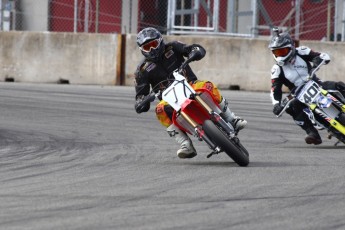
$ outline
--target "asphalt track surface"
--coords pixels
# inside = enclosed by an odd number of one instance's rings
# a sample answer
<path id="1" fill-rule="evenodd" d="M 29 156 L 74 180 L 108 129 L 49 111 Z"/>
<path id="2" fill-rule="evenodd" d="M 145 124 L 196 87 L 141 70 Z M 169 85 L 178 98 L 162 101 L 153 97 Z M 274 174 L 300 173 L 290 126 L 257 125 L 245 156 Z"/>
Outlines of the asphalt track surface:
<path id="1" fill-rule="evenodd" d="M 177 145 L 155 118 L 153 107 L 148 113 L 137 115 L 133 108 L 134 92 L 133 87 L 115 87 L 5 83 L 0 83 L 0 90 L 0 229 L 142 229 L 304 229 L 345 229 L 345 148 L 343 144 L 335 147 L 333 140 L 325 139 L 326 133 L 322 131 L 324 142 L 321 146 L 311 146 L 304 143 L 304 132 L 286 115 L 279 119 L 273 116 L 268 92 L 222 91 L 224 96 L 229 99 L 233 110 L 248 120 L 248 127 L 239 134 L 243 144 L 249 150 L 251 163 L 248 167 L 239 167 L 223 153 L 207 159 L 206 155 L 210 152 L 207 146 L 193 138 L 199 156 L 188 160 L 178 159 L 176 155 Z"/>

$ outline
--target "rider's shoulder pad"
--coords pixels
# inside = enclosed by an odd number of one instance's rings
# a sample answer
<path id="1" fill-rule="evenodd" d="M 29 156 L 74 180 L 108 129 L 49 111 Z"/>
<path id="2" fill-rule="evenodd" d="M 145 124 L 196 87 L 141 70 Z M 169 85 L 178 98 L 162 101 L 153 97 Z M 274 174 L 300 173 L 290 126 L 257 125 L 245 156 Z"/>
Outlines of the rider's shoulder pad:
<path id="1" fill-rule="evenodd" d="M 272 79 L 277 78 L 278 78 L 281 72 L 281 68 L 277 65 L 276 64 L 274 65 L 273 66 L 271 70 L 271 77 Z"/>
<path id="2" fill-rule="evenodd" d="M 299 46 L 301 47 L 297 47 L 296 49 L 298 53 L 298 54 L 303 55 L 309 55 L 309 54 L 311 50 L 309 47 L 305 46 Z"/>

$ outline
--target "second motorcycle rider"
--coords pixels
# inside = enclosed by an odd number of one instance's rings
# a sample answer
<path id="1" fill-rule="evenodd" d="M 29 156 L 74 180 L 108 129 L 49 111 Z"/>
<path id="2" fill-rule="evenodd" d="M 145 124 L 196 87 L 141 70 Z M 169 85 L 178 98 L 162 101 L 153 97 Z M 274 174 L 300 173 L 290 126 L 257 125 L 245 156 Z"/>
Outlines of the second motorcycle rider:
<path id="1" fill-rule="evenodd" d="M 296 86 L 298 86 L 304 83 L 311 72 L 313 67 L 315 67 L 320 64 L 323 59 L 327 65 L 330 61 L 330 58 L 328 54 L 314 51 L 305 46 L 297 47 L 296 49 L 294 42 L 288 33 L 280 33 L 278 28 L 273 28 L 273 35 L 268 46 L 271 51 L 276 62 L 271 69 L 271 97 L 273 106 L 273 112 L 276 116 L 281 112 L 283 108 L 280 104 L 282 97 L 282 86 L 285 85 L 291 90 Z M 292 116 L 296 124 L 300 126 L 307 134 L 304 141 L 308 144 L 313 144 L 317 145 L 322 143 L 322 140 L 317 130 L 307 116 L 303 111 L 304 105 L 297 100 L 290 104 L 290 108 L 285 111 Z M 313 80 L 317 81 L 325 89 L 335 89 L 340 91 L 345 96 L 345 84 L 342 82 L 326 81 L 322 81 L 315 76 L 313 76 Z"/>

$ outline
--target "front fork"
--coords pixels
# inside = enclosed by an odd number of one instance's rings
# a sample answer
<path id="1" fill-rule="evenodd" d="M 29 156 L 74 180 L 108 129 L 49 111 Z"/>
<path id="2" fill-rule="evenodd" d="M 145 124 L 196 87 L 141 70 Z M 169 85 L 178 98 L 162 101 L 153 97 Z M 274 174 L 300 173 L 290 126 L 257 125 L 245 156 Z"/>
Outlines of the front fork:
<path id="1" fill-rule="evenodd" d="M 211 120 L 219 124 L 231 138 L 235 136 L 236 136 L 236 132 L 234 130 L 232 126 L 231 126 L 216 112 L 200 97 L 202 96 L 195 94 L 194 98 L 210 115 L 211 116 Z M 213 151 L 209 156 L 221 152 L 221 150 L 218 146 L 214 144 L 210 138 L 206 135 L 205 135 L 204 131 L 197 122 L 194 121 L 189 115 L 182 111 L 180 111 L 180 114 L 189 125 L 192 126 L 197 137 L 200 141 L 203 140 L 206 142 Z"/>
<path id="2" fill-rule="evenodd" d="M 193 128 L 197 138 L 198 138 L 199 141 L 204 140 L 209 146 L 212 150 L 218 151 L 217 148 L 218 148 L 208 137 L 198 123 L 195 122 L 189 115 L 182 111 L 181 110 L 180 114 Z"/>
<path id="3" fill-rule="evenodd" d="M 212 121 L 213 121 L 219 124 L 225 131 L 228 135 L 232 137 L 236 135 L 237 134 L 232 126 L 227 123 L 219 114 L 221 112 L 219 108 L 219 112 L 215 111 L 202 99 L 200 95 L 195 95 L 195 100 L 210 114 Z M 215 108 L 218 109 L 218 108 L 219 107 Z"/>
<path id="4" fill-rule="evenodd" d="M 341 124 L 335 119 L 329 116 L 323 111 L 316 106 L 316 104 L 311 104 L 309 107 L 309 108 L 326 121 L 334 128 L 345 135 L 345 127 Z M 336 107 L 338 107 L 340 111 L 345 112 L 345 105 L 340 101 L 336 98 L 330 94 L 326 90 L 322 90 L 321 93 L 325 96 L 331 99 Z"/>

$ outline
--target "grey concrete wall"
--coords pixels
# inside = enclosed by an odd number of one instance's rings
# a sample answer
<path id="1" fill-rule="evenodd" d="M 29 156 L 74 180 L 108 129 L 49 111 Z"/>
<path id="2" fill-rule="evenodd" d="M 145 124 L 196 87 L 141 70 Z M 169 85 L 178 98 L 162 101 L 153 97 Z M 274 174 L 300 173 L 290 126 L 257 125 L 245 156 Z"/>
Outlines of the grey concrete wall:
<path id="1" fill-rule="evenodd" d="M 17 82 L 29 82 L 52 83 L 57 82 L 61 79 L 69 80 L 70 84 L 115 84 L 116 72 L 116 67 L 117 41 L 118 35 L 92 34 L 80 33 L 76 34 L 72 33 L 49 33 L 21 32 L 0 32 L 0 81 L 5 81 L 6 78 L 12 78 Z"/>
<path id="2" fill-rule="evenodd" d="M 6 78 L 12 78 L 18 82 L 28 82 L 51 83 L 57 82 L 61 79 L 69 80 L 70 84 L 91 84 L 114 85 L 116 81 L 119 48 L 118 43 L 120 36 L 113 34 L 60 33 L 22 32 L 0 32 L 0 81 L 5 81 Z M 267 49 L 268 41 L 264 39 L 250 39 L 215 37 L 177 36 L 165 36 L 166 42 L 176 40 L 190 44 L 198 43 L 205 47 L 207 51 L 205 58 L 199 61 L 190 64 L 199 78 L 212 81 L 221 88 L 228 88 L 232 85 L 238 85 L 241 90 L 260 91 L 270 91 L 270 71 L 274 61 L 271 52 Z M 318 74 L 322 79 L 329 80 L 344 81 L 345 64 L 343 56 L 345 52 L 345 43 L 319 42 L 311 42 L 301 41 L 301 45 L 307 45 L 315 50 L 329 53 L 332 59 L 331 63 L 320 70 Z M 126 34 L 125 71 L 125 84 L 133 86 L 135 69 L 142 58 L 140 51 L 136 45 L 136 34 Z"/>
<path id="3" fill-rule="evenodd" d="M 319 42 L 303 41 L 299 44 L 308 46 L 314 50 L 316 51 L 328 53 L 329 54 L 331 58 L 331 62 L 327 65 L 321 68 L 317 74 L 318 76 L 324 80 L 343 81 L 345 82 L 345 56 L 344 58 L 345 50 L 345 43 L 343 42 L 327 42 L 323 43 Z"/>
<path id="4" fill-rule="evenodd" d="M 270 70 L 273 63 L 273 58 L 267 48 L 267 41 L 254 39 L 210 37 L 170 36 L 165 38 L 166 42 L 176 40 L 178 40 L 188 44 L 197 43 L 205 47 L 207 52 L 205 57 L 201 60 L 190 64 L 199 79 L 212 81 L 221 88 L 227 88 L 233 85 L 239 85 L 242 90 L 253 90 L 257 91 L 270 89 Z M 142 56 L 135 43 L 135 35 L 127 37 L 127 52 L 130 56 L 126 58 L 132 60 L 126 64 L 138 62 Z M 136 69 L 131 64 L 127 69 L 127 79 L 126 84 L 133 82 L 131 73 Z"/>
<path id="5" fill-rule="evenodd" d="M 270 75 L 271 68 L 275 62 L 271 53 L 268 47 L 268 39 L 253 39 L 235 38 L 213 37 L 177 36 L 164 37 L 166 41 L 179 40 L 188 44 L 197 43 L 205 47 L 207 52 L 206 56 L 201 60 L 190 64 L 200 80 L 205 79 L 215 82 L 220 88 L 228 88 L 232 85 L 238 85 L 241 90 L 260 91 L 269 91 L 271 86 Z M 308 46 L 316 51 L 326 52 L 330 55 L 332 60 L 330 64 L 324 67 L 316 74 L 323 79 L 328 80 L 344 81 L 345 64 L 344 59 L 345 47 L 345 43 L 300 41 L 300 45 Z M 133 74 L 135 70 L 135 63 L 139 62 L 142 56 L 135 43 L 135 35 L 127 35 L 127 49 L 126 84 L 129 85 L 133 83 Z"/>

